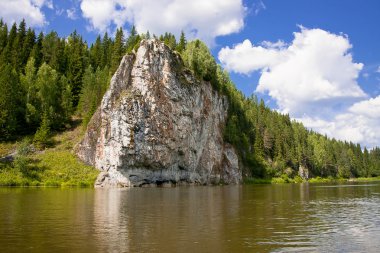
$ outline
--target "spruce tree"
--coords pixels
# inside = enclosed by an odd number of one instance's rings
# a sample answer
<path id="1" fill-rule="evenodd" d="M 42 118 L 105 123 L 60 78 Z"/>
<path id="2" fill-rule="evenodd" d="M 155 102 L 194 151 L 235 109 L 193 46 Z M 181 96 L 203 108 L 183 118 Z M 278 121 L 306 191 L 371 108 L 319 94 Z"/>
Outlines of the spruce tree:
<path id="1" fill-rule="evenodd" d="M 177 51 L 181 53 L 185 50 L 187 43 L 184 32 L 182 30 L 181 32 L 180 39 L 176 48 Z"/>
<path id="2" fill-rule="evenodd" d="M 40 32 L 37 38 L 37 41 L 36 41 L 30 54 L 30 56 L 34 58 L 35 60 L 35 66 L 38 68 L 42 63 L 42 57 L 43 59 L 42 50 L 42 45 L 44 38 L 44 34 L 41 32 Z"/>
<path id="3" fill-rule="evenodd" d="M 120 63 L 122 57 L 125 52 L 124 41 L 124 37 L 122 28 L 121 27 L 117 30 L 116 34 L 115 39 L 113 46 L 112 54 L 111 67 L 111 72 L 114 73 L 118 67 Z"/>
<path id="4" fill-rule="evenodd" d="M 3 23 L 3 22 L 2 18 L 0 21 L 0 55 L 2 51 L 6 46 L 8 41 L 8 28 L 6 23 Z"/>
<path id="5" fill-rule="evenodd" d="M 18 117 L 22 111 L 22 105 L 20 105 L 20 96 L 21 90 L 18 81 L 18 77 L 17 73 L 13 70 L 11 65 L 8 63 L 4 64 L 0 64 L 0 128 L 0 139 L 3 140 L 11 138 L 13 134 L 15 134 L 19 127 Z"/>
<path id="6" fill-rule="evenodd" d="M 66 54 L 68 58 L 68 63 L 67 61 L 68 66 L 66 76 L 70 85 L 72 89 L 73 99 L 73 105 L 75 108 L 78 104 L 80 92 L 82 88 L 82 78 L 84 70 L 84 53 L 83 51 L 84 47 L 82 39 L 75 30 L 68 38 L 68 43 L 66 47 Z"/>

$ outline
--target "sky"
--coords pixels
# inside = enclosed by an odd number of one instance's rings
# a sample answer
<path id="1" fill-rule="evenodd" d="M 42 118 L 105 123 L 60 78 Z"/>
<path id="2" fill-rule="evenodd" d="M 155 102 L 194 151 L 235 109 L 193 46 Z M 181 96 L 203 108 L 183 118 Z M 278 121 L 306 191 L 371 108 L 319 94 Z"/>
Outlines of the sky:
<path id="1" fill-rule="evenodd" d="M 120 0 L 0 0 L 0 16 L 8 23 L 25 19 L 29 25 L 40 31 L 47 32 L 54 30 L 61 36 L 67 36 L 75 29 L 91 44 L 99 34 L 106 32 L 113 35 L 117 27 L 123 27 L 127 35 L 133 23 L 140 33 L 147 32 L 158 34 L 170 32 L 178 36 L 183 29 L 188 39 L 200 38 L 207 43 L 218 62 L 228 71 L 237 87 L 247 96 L 255 95 L 273 109 L 289 115 L 309 128 L 337 139 L 357 142 L 369 148 L 380 145 L 380 0 L 320 0 L 316 1 L 292 0 Z"/>

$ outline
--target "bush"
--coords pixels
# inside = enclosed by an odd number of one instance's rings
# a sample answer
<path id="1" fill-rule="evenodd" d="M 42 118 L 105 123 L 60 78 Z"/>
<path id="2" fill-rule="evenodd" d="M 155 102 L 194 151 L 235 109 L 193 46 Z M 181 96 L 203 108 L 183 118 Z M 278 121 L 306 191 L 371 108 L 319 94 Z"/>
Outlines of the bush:
<path id="1" fill-rule="evenodd" d="M 186 66 L 192 70 L 197 77 L 206 81 L 211 81 L 214 85 L 214 81 L 216 81 L 216 77 L 217 65 L 207 46 L 203 42 L 196 40 L 187 44 L 186 50 L 182 53 L 182 57 Z"/>
<path id="2" fill-rule="evenodd" d="M 41 125 L 36 132 L 34 138 L 34 142 L 39 149 L 43 149 L 49 144 L 50 132 L 49 122 L 47 118 L 46 114 L 45 114 L 42 121 Z"/>

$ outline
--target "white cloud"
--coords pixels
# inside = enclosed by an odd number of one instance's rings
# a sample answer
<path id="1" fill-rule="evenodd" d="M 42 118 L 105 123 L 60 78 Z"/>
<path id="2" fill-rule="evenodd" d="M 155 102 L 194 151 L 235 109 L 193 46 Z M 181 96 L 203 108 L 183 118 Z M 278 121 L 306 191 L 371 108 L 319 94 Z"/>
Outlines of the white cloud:
<path id="1" fill-rule="evenodd" d="M 76 20 L 78 18 L 76 14 L 76 9 L 74 8 L 70 8 L 72 9 L 68 9 L 66 10 L 67 16 L 69 19 Z"/>
<path id="2" fill-rule="evenodd" d="M 284 41 L 280 40 L 279 40 L 276 42 L 264 41 L 260 43 L 263 47 L 267 48 L 276 49 L 283 49 L 287 46 L 288 46 Z"/>
<path id="3" fill-rule="evenodd" d="M 41 0 L 40 2 L 42 2 L 50 9 L 54 9 L 53 0 L 44 0 L 46 1 Z"/>
<path id="4" fill-rule="evenodd" d="M 10 24 L 14 22 L 19 22 L 24 18 L 28 25 L 33 26 L 43 26 L 46 22 L 44 14 L 41 10 L 42 7 L 45 6 L 53 10 L 53 4 L 52 0 L 14 0 L 10 1 L 4 0 L 0 0 L 0 15 L 3 19 L 5 21 Z"/>
<path id="5" fill-rule="evenodd" d="M 379 65 L 376 71 L 378 73 L 380 73 L 380 67 Z"/>
<path id="6" fill-rule="evenodd" d="M 357 79 L 363 67 L 363 63 L 355 63 L 350 52 L 352 47 L 346 35 L 336 35 L 320 29 L 308 29 L 301 27 L 300 32 L 294 33 L 294 40 L 288 45 L 281 41 L 273 43 L 265 41 L 256 46 L 247 40 L 230 48 L 225 46 L 219 53 L 219 59 L 224 66 L 231 71 L 248 75 L 255 71 L 260 71 L 261 75 L 255 92 L 266 93 L 277 102 L 280 111 L 287 113 L 294 118 L 302 122 L 307 127 L 336 138 L 360 143 L 370 147 L 380 144 L 380 96 L 368 99 L 368 95 L 359 86 Z"/>
<path id="7" fill-rule="evenodd" d="M 349 108 L 347 112 L 336 114 L 332 120 L 326 120 L 319 118 L 306 117 L 298 119 L 307 127 L 311 128 L 321 133 L 337 139 L 351 141 L 355 143 L 360 143 L 365 146 L 370 148 L 380 145 L 380 105 L 379 107 L 380 96 L 378 97 L 356 103 Z M 375 107 L 372 106 L 377 103 Z"/>
<path id="8" fill-rule="evenodd" d="M 219 52 L 219 59 L 226 68 L 239 73 L 248 74 L 254 71 L 262 71 L 256 91 L 261 92 L 267 92 L 277 103 L 281 112 L 289 112 L 295 117 L 300 117 L 306 114 L 314 115 L 320 113 L 326 114 L 332 106 L 335 110 L 345 104 L 367 96 L 356 81 L 363 64 L 353 62 L 352 56 L 349 52 L 351 46 L 346 36 L 332 34 L 320 29 L 306 29 L 301 27 L 301 31 L 294 33 L 295 38 L 289 46 L 280 41 L 275 43 L 267 42 L 261 43 L 261 46 L 254 46 L 248 39 L 232 48 L 226 47 Z"/>
<path id="9" fill-rule="evenodd" d="M 380 96 L 379 96 L 375 98 L 370 98 L 369 100 L 365 100 L 354 104 L 354 105 L 349 108 L 349 111 L 354 114 L 363 115 L 369 118 L 376 118 L 380 120 Z"/>
<path id="10" fill-rule="evenodd" d="M 92 28 L 102 32 L 107 31 L 112 25 L 123 26 L 125 23 L 134 24 L 139 32 L 145 32 L 149 30 L 151 33 L 160 34 L 167 32 L 171 32 L 178 35 L 182 29 L 191 36 L 200 38 L 211 43 L 215 37 L 229 34 L 240 31 L 244 25 L 243 19 L 245 14 L 246 9 L 243 5 L 242 0 L 227 0 L 223 1 L 217 0 L 194 0 L 190 1 L 186 0 L 82 0 L 81 5 L 81 9 L 85 18 L 89 19 Z"/>

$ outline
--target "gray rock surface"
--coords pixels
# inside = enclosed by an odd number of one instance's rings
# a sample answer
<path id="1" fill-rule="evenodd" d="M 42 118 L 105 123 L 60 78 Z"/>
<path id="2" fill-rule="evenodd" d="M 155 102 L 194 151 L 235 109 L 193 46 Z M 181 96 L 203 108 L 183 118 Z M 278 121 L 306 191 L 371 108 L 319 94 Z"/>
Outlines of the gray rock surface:
<path id="1" fill-rule="evenodd" d="M 190 71 L 184 68 L 179 55 L 159 41 L 153 40 L 143 40 L 135 55 L 128 55 L 124 56 L 119 67 L 111 81 L 110 87 L 104 96 L 101 105 L 92 117 L 85 134 L 84 138 L 77 146 L 76 151 L 79 158 L 102 171 L 95 183 L 95 187 L 111 187 L 150 186 L 158 185 L 165 186 L 192 184 L 211 184 L 220 183 L 235 184 L 241 182 L 242 176 L 237 156 L 233 147 L 223 141 L 223 129 L 226 121 L 228 105 L 227 98 L 218 94 L 208 82 L 196 80 Z"/>

